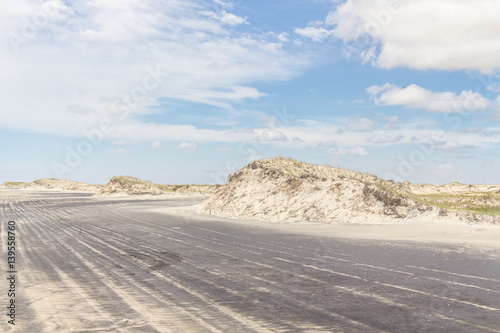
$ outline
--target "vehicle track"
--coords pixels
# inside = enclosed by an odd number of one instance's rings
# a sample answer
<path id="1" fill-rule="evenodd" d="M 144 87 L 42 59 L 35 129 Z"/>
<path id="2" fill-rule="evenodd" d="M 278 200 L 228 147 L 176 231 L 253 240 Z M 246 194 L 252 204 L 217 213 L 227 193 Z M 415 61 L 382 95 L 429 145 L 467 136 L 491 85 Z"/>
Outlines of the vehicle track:
<path id="1" fill-rule="evenodd" d="M 18 267 L 20 282 L 18 326 L 12 327 L 2 321 L 0 330 L 26 332 L 343 332 L 500 332 L 500 267 L 498 257 L 486 257 L 452 245 L 434 244 L 424 246 L 411 242 L 383 243 L 288 234 L 285 230 L 271 233 L 266 229 L 177 213 L 154 213 L 147 208 L 183 204 L 178 200 L 110 200 L 69 193 L 2 190 L 0 194 L 0 212 L 3 220 L 16 220 L 19 232 Z M 1 249 L 6 251 L 4 222 L 1 227 Z M 185 205 L 194 203 L 187 199 Z"/>

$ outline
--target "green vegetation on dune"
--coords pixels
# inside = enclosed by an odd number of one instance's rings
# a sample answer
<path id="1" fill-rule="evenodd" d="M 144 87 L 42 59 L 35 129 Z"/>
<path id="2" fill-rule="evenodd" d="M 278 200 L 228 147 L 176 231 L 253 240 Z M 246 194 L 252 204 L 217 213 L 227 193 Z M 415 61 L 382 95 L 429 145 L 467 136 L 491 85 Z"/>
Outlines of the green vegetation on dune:
<path id="1" fill-rule="evenodd" d="M 500 206 L 485 206 L 479 207 L 481 206 L 477 206 L 475 207 L 469 207 L 467 211 L 473 212 L 473 213 L 482 215 L 486 215 L 499 216 L 500 214 Z"/>
<path id="2" fill-rule="evenodd" d="M 138 178 L 130 176 L 116 176 L 110 179 L 109 184 L 117 183 L 124 188 L 133 189 L 140 189 L 138 188 L 147 189 L 153 189 L 157 192 L 172 193 L 183 193 L 187 194 L 192 193 L 198 193 L 207 194 L 211 193 L 221 185 L 169 185 L 157 184 L 150 181 L 138 179 Z"/>
<path id="3" fill-rule="evenodd" d="M 368 173 L 358 172 L 337 167 L 315 165 L 285 157 L 278 157 L 254 162 L 268 167 L 290 178 L 289 184 L 300 184 L 303 179 L 314 179 L 318 181 L 326 181 L 350 179 L 364 183 L 366 193 L 376 194 L 377 198 L 385 203 L 397 204 L 406 200 L 412 200 L 422 205 L 440 208 L 444 211 L 460 211 L 483 215 L 500 215 L 500 191 L 498 186 L 491 186 L 494 191 L 484 185 L 473 186 L 457 183 L 451 183 L 446 185 L 434 186 L 425 184 L 419 185 L 412 185 L 408 182 L 402 183 L 397 183 L 391 180 L 384 180 Z M 429 188 L 431 193 L 421 194 L 413 190 L 413 186 L 424 186 Z M 463 191 L 452 189 L 452 187 L 463 188 Z M 293 179 L 300 180 L 294 183 Z M 476 189 L 470 191 L 469 187 Z M 252 167 L 252 163 L 248 166 Z"/>
<path id="4" fill-rule="evenodd" d="M 123 185 L 146 185 L 150 186 L 157 185 L 149 181 L 139 179 L 134 177 L 128 176 L 116 176 L 111 178 L 110 182 L 117 182 Z"/>
<path id="5" fill-rule="evenodd" d="M 30 185 L 29 183 L 21 182 L 5 182 L 4 181 L 3 186 L 8 186 L 6 187 L 12 186 L 21 187 L 25 187 Z"/>
<path id="6" fill-rule="evenodd" d="M 379 180 L 376 176 L 366 173 L 354 171 L 338 167 L 334 167 L 326 165 L 317 165 L 292 159 L 289 157 L 276 157 L 278 158 L 265 159 L 251 163 L 250 166 L 255 163 L 265 164 L 272 169 L 277 171 L 286 176 L 291 177 L 305 178 L 310 177 L 316 178 L 324 181 L 328 180 L 345 178 L 356 179 L 362 181 L 375 181 Z"/>
<path id="7" fill-rule="evenodd" d="M 476 214 L 487 215 L 500 215 L 500 193 L 482 192 L 477 192 L 471 193 L 463 192 L 461 193 L 449 193 L 427 194 L 408 194 L 411 198 L 424 204 L 437 207 L 448 210 L 464 211 Z"/>

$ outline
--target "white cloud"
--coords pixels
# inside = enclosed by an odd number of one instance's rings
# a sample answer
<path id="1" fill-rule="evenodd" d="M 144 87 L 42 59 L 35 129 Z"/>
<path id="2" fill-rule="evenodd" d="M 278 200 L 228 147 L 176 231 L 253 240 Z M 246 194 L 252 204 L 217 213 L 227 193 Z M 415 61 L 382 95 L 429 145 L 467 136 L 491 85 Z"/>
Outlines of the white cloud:
<path id="1" fill-rule="evenodd" d="M 378 51 L 371 56 L 374 65 L 385 68 L 408 67 L 419 69 L 459 70 L 463 69 L 490 72 L 500 67 L 500 40 L 497 33 L 500 29 L 500 21 L 497 16 L 500 11 L 500 2 L 489 0 L 441 0 L 437 1 L 427 0 L 348 0 L 337 6 L 328 16 L 326 23 L 334 26 L 333 34 L 349 45 L 349 49 L 360 53 L 376 47 Z"/>
<path id="2" fill-rule="evenodd" d="M 454 166 L 448 163 L 444 164 L 440 164 L 434 171 L 434 173 L 438 176 L 442 178 L 447 178 L 451 176 L 453 171 L 454 171 Z"/>
<path id="3" fill-rule="evenodd" d="M 329 149 L 327 153 L 333 155 L 353 155 L 364 156 L 368 155 L 368 153 L 366 149 L 362 147 L 346 148 L 338 147 L 340 148 L 333 148 Z"/>
<path id="4" fill-rule="evenodd" d="M 454 150 L 462 147 L 462 146 L 458 141 L 452 140 L 440 140 L 434 142 L 433 145 L 435 148 L 445 150 Z"/>
<path id="5" fill-rule="evenodd" d="M 151 148 L 156 149 L 162 148 L 162 146 L 160 142 L 161 141 L 155 141 L 151 146 Z"/>
<path id="6" fill-rule="evenodd" d="M 486 90 L 491 91 L 496 93 L 500 93 L 500 85 L 496 85 L 494 84 L 492 85 L 488 85 L 486 88 Z"/>
<path id="7" fill-rule="evenodd" d="M 212 4 L 191 0 L 152 1 L 148 0 L 64 2 L 57 0 L 60 8 L 45 23 L 37 25 L 32 35 L 26 35 L 23 28 L 37 12 L 44 13 L 37 1 L 19 0 L 0 12 L 0 70 L 2 74 L 0 106 L 0 127 L 71 136 L 80 134 L 82 130 L 94 128 L 115 109 L 117 102 L 123 102 L 123 95 L 140 97 L 132 100 L 129 116 L 115 125 L 129 125 L 161 103 L 184 101 L 212 105 L 229 110 L 246 99 L 257 99 L 266 95 L 251 85 L 261 81 L 290 79 L 311 64 L 306 56 L 283 50 L 276 36 L 255 29 L 251 32 L 241 31 L 233 25 L 245 23 L 244 19 L 225 11 L 211 15 Z M 10 33 L 20 36 L 21 41 L 13 47 L 6 36 Z M 139 126 L 148 126 L 139 122 Z"/>
<path id="8" fill-rule="evenodd" d="M 288 39 L 288 34 L 286 33 L 282 33 L 278 35 L 278 40 L 281 42 L 286 42 L 290 39 Z"/>
<path id="9" fill-rule="evenodd" d="M 369 141 L 369 142 L 382 144 L 389 143 L 395 143 L 400 142 L 403 138 L 402 134 L 396 133 L 391 134 L 386 131 L 379 131 L 367 140 Z"/>
<path id="10" fill-rule="evenodd" d="M 228 147 L 218 147 L 216 150 L 220 152 L 231 152 L 232 150 L 232 148 Z"/>
<path id="11" fill-rule="evenodd" d="M 221 0 L 213 0 L 214 2 L 215 3 L 220 5 L 225 8 L 233 8 L 234 6 L 232 2 L 230 1 L 232 0 L 227 1 Z"/>
<path id="12" fill-rule="evenodd" d="M 228 12 L 224 11 L 221 13 L 221 17 L 220 19 L 223 24 L 231 26 L 235 26 L 244 23 L 246 20 L 246 18 L 243 18 L 235 15 L 231 13 L 226 13 Z"/>
<path id="13" fill-rule="evenodd" d="M 331 141 L 320 142 L 315 146 L 319 147 L 335 147 L 337 144 L 337 142 L 333 140 L 329 140 Z"/>
<path id="14" fill-rule="evenodd" d="M 288 137 L 281 131 L 274 129 L 260 129 L 256 130 L 256 135 L 255 140 L 259 142 L 285 142 L 289 141 Z"/>
<path id="15" fill-rule="evenodd" d="M 311 27 L 308 27 L 304 28 L 297 28 L 293 31 L 298 34 L 304 37 L 306 37 L 318 42 L 321 42 L 327 39 L 333 35 L 333 31 L 328 30 L 324 28 Z"/>
<path id="16" fill-rule="evenodd" d="M 353 132 L 369 132 L 373 130 L 375 126 L 375 124 L 371 119 L 365 118 L 360 118 L 358 119 L 353 120 L 347 125 L 346 129 Z"/>
<path id="17" fill-rule="evenodd" d="M 198 147 L 195 143 L 191 143 L 183 142 L 176 146 L 177 149 L 182 150 L 188 152 L 195 152 L 198 148 Z"/>
<path id="18" fill-rule="evenodd" d="M 403 106 L 408 108 L 425 110 L 440 113 L 447 113 L 465 111 L 484 110 L 490 105 L 490 101 L 478 93 L 470 91 L 463 91 L 458 95 L 452 92 L 433 92 L 414 84 L 410 85 L 404 89 L 394 85 L 386 83 L 384 86 L 371 86 L 366 91 L 371 94 L 372 99 L 378 104 L 397 106 Z"/>
<path id="19" fill-rule="evenodd" d="M 392 116 L 387 118 L 387 122 L 385 126 L 384 127 L 385 130 L 394 130 L 399 129 L 399 117 L 397 116 Z"/>
<path id="20" fill-rule="evenodd" d="M 499 110 L 500 112 L 500 95 L 496 98 L 495 103 L 495 105 L 498 111 Z"/>

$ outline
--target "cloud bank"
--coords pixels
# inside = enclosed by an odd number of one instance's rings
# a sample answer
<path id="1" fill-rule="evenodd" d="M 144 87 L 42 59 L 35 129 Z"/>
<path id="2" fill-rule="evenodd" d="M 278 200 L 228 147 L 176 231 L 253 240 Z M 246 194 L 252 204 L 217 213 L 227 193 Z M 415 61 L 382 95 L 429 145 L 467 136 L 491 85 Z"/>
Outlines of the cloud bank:
<path id="1" fill-rule="evenodd" d="M 500 11 L 500 2 L 488 0 L 349 0 L 341 3 L 328 14 L 323 27 L 310 27 L 295 30 L 299 34 L 320 42 L 333 36 L 347 44 L 346 54 L 357 55 L 376 66 L 388 69 L 399 67 L 406 67 L 422 70 L 434 69 L 439 70 L 474 70 L 484 72 L 491 72 L 500 68 L 500 40 L 497 33 L 500 29 L 500 21 L 497 16 Z"/>
<path id="2" fill-rule="evenodd" d="M 463 91 L 458 95 L 452 92 L 433 92 L 414 84 L 410 85 L 405 88 L 401 88 L 392 84 L 387 83 L 382 86 L 370 86 L 367 90 L 373 100 L 378 104 L 394 106 L 401 106 L 413 109 L 419 109 L 439 113 L 449 113 L 465 111 L 472 111 L 483 110 L 489 107 L 491 103 L 487 98 L 483 97 L 480 93 L 470 91 Z"/>
<path id="3" fill-rule="evenodd" d="M 0 13 L 0 71 L 2 75 L 0 82 L 0 108 L 2 112 L 1 127 L 68 136 L 75 136 L 84 129 L 96 128 L 104 117 L 117 119 L 116 115 L 124 105 L 128 108 L 126 116 L 121 117 L 118 124 L 122 130 L 133 125 L 139 130 L 147 128 L 148 123 L 140 119 L 157 111 L 159 106 L 184 102 L 230 110 L 239 103 L 248 99 L 257 99 L 266 95 L 253 86 L 260 81 L 285 80 L 295 76 L 309 66 L 309 59 L 297 53 L 284 51 L 280 40 L 275 35 L 259 31 L 249 32 L 241 27 L 252 23 L 230 11 L 230 7 L 224 2 L 202 2 L 194 0 L 172 0 L 164 1 L 142 0 L 110 1 L 93 0 L 78 2 L 20 0 L 14 2 Z"/>

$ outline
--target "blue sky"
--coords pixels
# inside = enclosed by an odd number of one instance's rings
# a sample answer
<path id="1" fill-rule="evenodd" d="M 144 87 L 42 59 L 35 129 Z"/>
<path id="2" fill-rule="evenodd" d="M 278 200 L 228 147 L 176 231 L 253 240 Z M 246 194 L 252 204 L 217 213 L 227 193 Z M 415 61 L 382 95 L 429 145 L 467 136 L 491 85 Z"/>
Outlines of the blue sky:
<path id="1" fill-rule="evenodd" d="M 103 184 L 115 175 L 130 175 L 160 183 L 223 183 L 228 174 L 259 158 L 287 156 L 313 163 L 344 167 L 399 181 L 440 184 L 452 182 L 499 184 L 500 140 L 500 41 L 499 0 L 351 0 L 253 1 L 235 0 L 101 1 L 18 0 L 0 12 L 0 181 L 25 181 L 53 177 Z"/>

